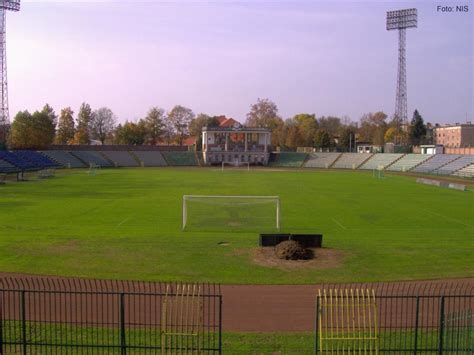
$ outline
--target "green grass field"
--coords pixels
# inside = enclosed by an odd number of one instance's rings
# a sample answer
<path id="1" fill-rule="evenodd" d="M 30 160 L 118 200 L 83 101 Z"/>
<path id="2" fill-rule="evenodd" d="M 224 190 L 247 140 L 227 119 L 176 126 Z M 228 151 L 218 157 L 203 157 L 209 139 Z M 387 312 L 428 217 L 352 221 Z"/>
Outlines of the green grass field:
<path id="1" fill-rule="evenodd" d="M 386 179 L 374 179 L 371 172 L 327 171 L 273 171 L 267 170 L 241 171 L 195 168 L 148 168 L 144 169 L 103 169 L 94 177 L 81 170 L 60 172 L 54 179 L 0 185 L 0 271 L 37 274 L 119 279 L 202 281 L 236 284 L 296 284 L 303 283 L 424 279 L 474 276 L 474 194 L 417 184 L 412 176 L 386 175 Z M 338 266 L 322 269 L 317 267 L 294 270 L 286 270 L 255 265 L 253 254 L 258 241 L 258 232 L 181 232 L 181 203 L 183 194 L 222 195 L 277 195 L 281 198 L 283 231 L 323 233 L 324 246 L 342 251 L 344 258 Z"/>

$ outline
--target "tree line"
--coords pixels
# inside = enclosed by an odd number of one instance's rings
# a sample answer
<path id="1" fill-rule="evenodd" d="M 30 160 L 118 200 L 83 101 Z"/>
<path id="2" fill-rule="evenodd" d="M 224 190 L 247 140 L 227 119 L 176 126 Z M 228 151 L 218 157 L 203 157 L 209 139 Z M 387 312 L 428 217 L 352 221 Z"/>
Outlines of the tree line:
<path id="1" fill-rule="evenodd" d="M 320 149 L 335 149 L 347 151 L 354 147 L 355 140 L 382 146 L 386 143 L 393 143 L 405 145 L 419 145 L 425 143 L 431 143 L 431 137 L 427 136 L 428 131 L 423 119 L 417 110 L 414 111 L 413 118 L 406 128 L 395 117 L 389 120 L 387 115 L 381 111 L 365 114 L 361 117 L 359 122 L 352 122 L 348 117 L 322 116 L 317 118 L 315 114 L 301 113 L 285 120 L 279 115 L 277 105 L 269 99 L 260 99 L 252 105 L 250 111 L 247 115 L 246 125 L 252 127 L 264 127 L 272 130 L 272 145 L 287 149 L 293 150 L 299 147 L 312 147 Z"/>
<path id="2" fill-rule="evenodd" d="M 58 116 L 50 105 L 46 104 L 42 110 L 31 113 L 27 111 L 21 111 L 16 114 L 9 130 L 8 139 L 9 146 L 14 149 L 42 149 L 54 144 L 91 144 L 94 140 L 104 144 L 148 145 L 167 144 L 183 145 L 185 139 L 191 136 L 197 138 L 197 147 L 201 146 L 201 131 L 203 126 L 219 126 L 218 117 L 201 113 L 197 115 L 189 108 L 177 105 L 167 112 L 160 107 L 152 107 L 143 118 L 136 121 L 127 121 L 123 123 L 117 123 L 117 118 L 110 108 L 104 107 L 93 110 L 89 104 L 83 102 L 76 115 L 71 107 L 62 108 Z M 314 114 L 302 113 L 287 119 L 281 118 L 277 105 L 269 99 L 259 99 L 252 105 L 246 117 L 245 126 L 269 128 L 272 132 L 272 146 L 292 150 L 298 147 L 313 147 L 321 149 L 337 149 L 345 151 L 354 146 L 354 140 L 380 145 L 389 142 L 417 145 L 428 142 L 427 130 L 422 117 L 416 109 L 409 127 L 402 129 L 396 119 L 388 120 L 388 116 L 382 111 L 364 114 L 357 124 L 346 117 L 326 116 L 318 117 Z"/>

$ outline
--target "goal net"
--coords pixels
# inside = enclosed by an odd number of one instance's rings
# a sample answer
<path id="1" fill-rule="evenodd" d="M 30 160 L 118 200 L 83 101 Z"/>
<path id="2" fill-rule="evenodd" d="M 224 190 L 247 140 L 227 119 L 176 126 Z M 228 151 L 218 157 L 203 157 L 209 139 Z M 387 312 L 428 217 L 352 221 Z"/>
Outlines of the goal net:
<path id="1" fill-rule="evenodd" d="M 280 200 L 278 196 L 216 196 L 184 195 L 182 203 L 182 229 L 188 231 L 256 231 L 260 232 L 269 231 L 276 231 L 280 230 Z"/>

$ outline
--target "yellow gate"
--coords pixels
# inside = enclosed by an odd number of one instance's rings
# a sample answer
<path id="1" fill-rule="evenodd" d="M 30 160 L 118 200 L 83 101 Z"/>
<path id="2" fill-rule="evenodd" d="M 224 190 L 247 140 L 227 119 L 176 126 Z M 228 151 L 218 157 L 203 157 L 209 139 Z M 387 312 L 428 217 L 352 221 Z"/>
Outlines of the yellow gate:
<path id="1" fill-rule="evenodd" d="M 201 336 L 203 324 L 203 303 L 201 295 L 201 286 L 194 284 L 178 284 L 173 290 L 168 286 L 162 303 L 161 316 L 161 354 L 189 354 L 202 352 L 202 341 Z"/>
<path id="2" fill-rule="evenodd" d="M 378 354 L 378 332 L 376 299 L 374 290 L 364 289 L 324 289 L 318 291 L 317 302 L 316 339 L 316 352 L 327 354 Z"/>

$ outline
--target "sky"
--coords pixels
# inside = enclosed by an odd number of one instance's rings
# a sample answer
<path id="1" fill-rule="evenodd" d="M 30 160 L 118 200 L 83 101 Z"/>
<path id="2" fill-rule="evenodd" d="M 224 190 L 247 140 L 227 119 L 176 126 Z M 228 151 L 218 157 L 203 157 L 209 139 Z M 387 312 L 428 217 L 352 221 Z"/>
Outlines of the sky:
<path id="1" fill-rule="evenodd" d="M 35 111 L 48 102 L 57 111 L 70 105 L 76 113 L 82 102 L 88 102 L 94 109 L 105 106 L 111 108 L 120 122 L 142 118 L 151 107 L 158 106 L 170 110 L 176 103 L 191 108 L 196 114 L 225 115 L 243 122 L 250 107 L 259 98 L 268 98 L 277 103 L 281 117 L 288 118 L 299 113 L 313 113 L 317 116 L 346 116 L 355 122 L 366 112 L 384 111 L 390 116 L 394 113 L 398 48 L 398 31 L 385 31 L 386 11 L 414 7 L 418 8 L 419 28 L 407 30 L 408 116 L 417 108 L 427 122 L 438 123 L 474 122 L 473 101 L 474 70 L 473 43 L 474 2 L 470 1 L 295 1 L 111 1 L 50 1 L 22 0 L 20 12 L 7 14 L 7 50 L 10 116 L 21 110 Z M 441 12 L 437 6 L 469 5 L 468 12 Z"/>

